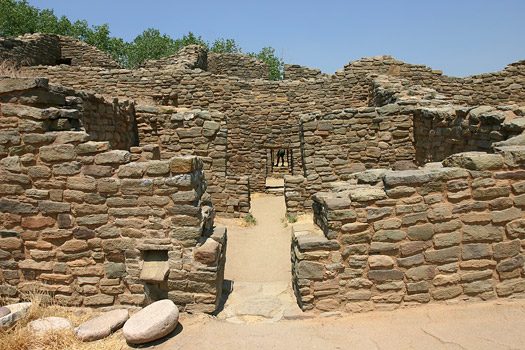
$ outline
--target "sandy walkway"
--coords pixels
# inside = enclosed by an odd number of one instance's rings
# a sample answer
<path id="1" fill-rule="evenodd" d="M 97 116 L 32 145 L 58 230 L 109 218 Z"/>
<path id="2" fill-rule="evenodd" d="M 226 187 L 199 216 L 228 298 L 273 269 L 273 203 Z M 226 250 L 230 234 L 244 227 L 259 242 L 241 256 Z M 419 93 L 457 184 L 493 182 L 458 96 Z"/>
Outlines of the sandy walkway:
<path id="1" fill-rule="evenodd" d="M 227 258 L 225 272 L 225 279 L 233 282 L 233 288 L 232 293 L 228 295 L 224 308 L 218 315 L 219 319 L 237 323 L 274 322 L 282 319 L 286 312 L 299 312 L 291 287 L 290 236 L 290 228 L 284 226 L 282 220 L 285 215 L 284 197 L 258 195 L 252 198 L 252 213 L 257 221 L 257 225 L 249 227 L 240 227 L 235 220 L 217 219 L 216 224 L 228 226 L 228 239 Z"/>
<path id="2" fill-rule="evenodd" d="M 257 221 L 257 225 L 249 227 L 239 227 L 236 220 L 217 219 L 215 224 L 228 226 L 228 236 L 227 259 L 225 270 L 225 279 L 232 280 L 236 282 L 289 282 L 291 278 L 290 245 L 291 236 L 289 227 L 285 228 L 281 221 L 285 215 L 285 205 L 283 197 L 267 196 L 259 196 L 251 199 L 252 213 Z"/>
<path id="3" fill-rule="evenodd" d="M 474 350 L 525 349 L 525 300 L 511 300 L 502 302 L 464 303 L 457 305 L 433 305 L 387 312 L 375 312 L 355 315 L 337 319 L 329 318 L 325 319 L 321 318 L 299 321 L 282 321 L 274 323 L 236 324 L 217 320 L 205 315 L 183 317 L 178 328 L 161 344 L 149 348 L 161 350 L 193 349 L 197 350 L 238 349 L 248 350 L 313 349 L 327 350 L 338 349 L 390 349 L 470 349 Z"/>

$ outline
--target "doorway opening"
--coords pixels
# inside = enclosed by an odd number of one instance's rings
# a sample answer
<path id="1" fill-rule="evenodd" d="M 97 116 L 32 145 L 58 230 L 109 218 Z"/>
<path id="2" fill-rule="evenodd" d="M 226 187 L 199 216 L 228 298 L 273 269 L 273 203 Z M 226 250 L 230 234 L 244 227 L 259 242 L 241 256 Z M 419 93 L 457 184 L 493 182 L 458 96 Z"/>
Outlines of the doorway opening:
<path id="1" fill-rule="evenodd" d="M 293 150 L 284 148 L 268 148 L 267 150 L 266 183 L 266 188 L 265 192 L 269 194 L 280 195 L 284 195 L 284 175 L 292 175 L 293 163 Z"/>

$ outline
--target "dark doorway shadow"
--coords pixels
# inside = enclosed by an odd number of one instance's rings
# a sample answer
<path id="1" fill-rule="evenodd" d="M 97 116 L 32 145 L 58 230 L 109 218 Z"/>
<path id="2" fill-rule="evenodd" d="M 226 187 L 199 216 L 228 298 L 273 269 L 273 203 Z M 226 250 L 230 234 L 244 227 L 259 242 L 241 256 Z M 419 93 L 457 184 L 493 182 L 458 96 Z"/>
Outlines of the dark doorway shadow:
<path id="1" fill-rule="evenodd" d="M 217 315 L 222 311 L 223 311 L 225 304 L 227 301 L 229 296 L 233 291 L 234 285 L 234 281 L 225 279 L 223 282 L 222 287 L 222 291 L 221 298 L 219 302 L 219 305 L 216 311 L 213 315 Z"/>

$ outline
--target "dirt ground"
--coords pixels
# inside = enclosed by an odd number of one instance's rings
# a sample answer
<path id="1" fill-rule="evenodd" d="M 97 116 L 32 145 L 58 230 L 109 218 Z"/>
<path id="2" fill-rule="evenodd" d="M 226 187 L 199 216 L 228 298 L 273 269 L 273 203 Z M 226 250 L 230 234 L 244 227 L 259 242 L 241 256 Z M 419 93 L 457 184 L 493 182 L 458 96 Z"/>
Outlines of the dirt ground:
<path id="1" fill-rule="evenodd" d="M 386 312 L 376 312 L 359 314 L 338 318 L 316 318 L 308 320 L 286 321 L 271 323 L 237 324 L 221 321 L 205 315 L 195 316 L 183 315 L 176 330 L 161 342 L 146 347 L 157 350 L 196 349 L 200 350 L 239 349 L 247 350 L 302 349 L 306 350 L 315 349 L 329 350 L 334 349 L 470 349 L 474 350 L 525 349 L 525 300 L 517 300 L 461 303 L 457 305 L 432 305 Z"/>

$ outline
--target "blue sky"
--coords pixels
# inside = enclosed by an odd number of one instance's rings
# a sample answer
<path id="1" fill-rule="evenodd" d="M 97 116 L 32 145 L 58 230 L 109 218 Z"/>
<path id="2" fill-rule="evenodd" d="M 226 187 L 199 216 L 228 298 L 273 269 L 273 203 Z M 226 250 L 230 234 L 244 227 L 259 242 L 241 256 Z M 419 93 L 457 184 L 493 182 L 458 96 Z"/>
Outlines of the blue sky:
<path id="1" fill-rule="evenodd" d="M 85 19 L 92 25 L 109 23 L 112 35 L 131 41 L 146 28 L 153 27 L 175 39 L 191 31 L 209 41 L 219 38 L 234 38 L 244 51 L 258 51 L 265 46 L 274 46 L 278 55 L 283 57 L 286 63 L 298 64 L 320 69 L 324 72 L 332 73 L 351 61 L 364 57 L 388 55 L 409 63 L 422 64 L 443 70 L 445 74 L 458 77 L 501 70 L 508 64 L 525 58 L 525 0 L 442 0 L 438 1 L 384 0 L 336 1 L 332 0 L 304 1 L 269 0 L 261 1 L 198 0 L 194 1 L 118 0 L 29 0 L 30 5 L 40 8 L 52 8 L 58 16 L 65 15 L 72 20 Z"/>

